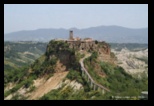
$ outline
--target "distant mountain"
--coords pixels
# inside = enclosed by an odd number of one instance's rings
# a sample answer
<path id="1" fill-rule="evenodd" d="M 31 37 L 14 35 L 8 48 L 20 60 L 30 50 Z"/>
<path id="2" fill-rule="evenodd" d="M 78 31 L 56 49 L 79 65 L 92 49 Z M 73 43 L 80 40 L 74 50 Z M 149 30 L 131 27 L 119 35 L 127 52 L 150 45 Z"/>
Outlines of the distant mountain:
<path id="1" fill-rule="evenodd" d="M 47 42 L 52 39 L 59 38 L 68 39 L 69 35 L 69 31 L 72 30 L 73 30 L 74 34 L 74 37 L 78 37 L 77 36 L 82 38 L 86 37 L 90 37 L 94 39 L 101 40 L 108 42 L 117 43 L 148 43 L 148 28 L 144 28 L 136 29 L 129 28 L 118 26 L 100 26 L 96 27 L 93 27 L 82 29 L 73 28 L 69 29 L 49 29 L 41 29 L 33 30 L 21 31 L 9 33 L 4 35 L 4 41 L 40 41 Z"/>

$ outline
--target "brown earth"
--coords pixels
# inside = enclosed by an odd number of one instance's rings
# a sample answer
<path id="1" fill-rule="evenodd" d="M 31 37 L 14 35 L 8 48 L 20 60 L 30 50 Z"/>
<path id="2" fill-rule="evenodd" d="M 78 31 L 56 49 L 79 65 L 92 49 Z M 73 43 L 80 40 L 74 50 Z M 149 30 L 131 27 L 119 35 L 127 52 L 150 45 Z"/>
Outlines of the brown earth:
<path id="1" fill-rule="evenodd" d="M 68 71 L 64 71 L 66 72 L 62 72 L 56 73 L 50 78 L 45 82 L 44 81 L 40 81 L 44 83 L 38 84 L 36 85 L 39 85 L 34 92 L 33 91 L 28 99 L 35 100 L 41 97 L 45 94 L 54 89 L 56 89 L 56 86 L 61 82 L 63 78 L 65 78 L 68 73 Z"/>

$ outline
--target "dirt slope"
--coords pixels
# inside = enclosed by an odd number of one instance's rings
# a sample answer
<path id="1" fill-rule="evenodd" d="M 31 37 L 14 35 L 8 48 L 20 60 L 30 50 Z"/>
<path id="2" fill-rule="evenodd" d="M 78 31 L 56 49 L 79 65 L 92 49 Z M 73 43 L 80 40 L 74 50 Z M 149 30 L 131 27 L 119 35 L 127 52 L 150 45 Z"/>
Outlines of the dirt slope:
<path id="1" fill-rule="evenodd" d="M 32 92 L 29 98 L 27 98 L 33 100 L 34 98 L 34 100 L 39 98 L 43 96 L 43 95 L 47 93 L 53 89 L 56 89 L 57 85 L 61 82 L 63 78 L 65 78 L 68 73 L 68 71 L 64 71 L 66 72 L 62 72 L 56 73 L 50 78 L 45 82 L 43 80 L 44 83 L 39 84 L 39 85 L 34 92 Z"/>

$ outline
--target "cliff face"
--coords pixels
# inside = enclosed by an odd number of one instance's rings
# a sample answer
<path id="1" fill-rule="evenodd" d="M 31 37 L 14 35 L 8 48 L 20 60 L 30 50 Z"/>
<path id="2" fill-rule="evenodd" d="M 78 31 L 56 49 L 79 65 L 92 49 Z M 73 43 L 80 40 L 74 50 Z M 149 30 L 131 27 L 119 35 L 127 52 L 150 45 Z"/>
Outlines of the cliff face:
<path id="1" fill-rule="evenodd" d="M 98 45 L 98 51 L 100 54 L 103 53 L 109 55 L 110 55 L 111 52 L 110 45 L 104 42 L 99 42 Z"/>
<path id="2" fill-rule="evenodd" d="M 57 60 L 61 61 L 59 62 L 64 65 L 65 67 L 66 65 L 66 70 L 73 67 L 73 68 L 77 68 L 78 67 L 79 69 L 79 63 L 76 58 L 75 53 L 79 51 L 87 51 L 91 52 L 95 51 L 98 52 L 99 55 L 108 55 L 106 56 L 110 57 L 110 48 L 109 44 L 108 44 L 104 42 L 92 41 L 87 41 L 89 42 L 85 41 L 58 41 L 52 40 L 52 42 L 51 40 L 47 46 L 46 53 L 47 61 Z"/>
<path id="3" fill-rule="evenodd" d="M 50 41 L 50 42 L 47 47 L 46 54 L 47 58 L 49 61 L 55 58 L 61 62 L 59 63 L 62 63 L 65 67 L 66 65 L 66 70 L 76 65 L 77 66 L 78 66 L 75 56 L 75 51 L 74 49 L 69 47 L 69 44 L 65 43 L 67 42 L 61 41 Z"/>
<path id="4" fill-rule="evenodd" d="M 109 44 L 105 43 L 105 42 L 91 41 L 88 42 L 84 41 L 66 41 L 69 45 L 69 47 L 77 50 L 93 51 L 96 51 L 100 53 L 104 53 L 110 55 L 110 48 Z"/>

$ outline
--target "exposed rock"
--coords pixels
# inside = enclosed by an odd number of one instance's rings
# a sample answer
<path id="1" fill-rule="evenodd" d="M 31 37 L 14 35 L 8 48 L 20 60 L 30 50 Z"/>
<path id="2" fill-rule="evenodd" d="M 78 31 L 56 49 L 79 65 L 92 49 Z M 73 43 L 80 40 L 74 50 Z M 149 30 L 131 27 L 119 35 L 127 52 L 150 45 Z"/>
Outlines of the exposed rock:
<path id="1" fill-rule="evenodd" d="M 99 51 L 99 53 L 104 53 L 110 55 L 110 50 L 111 52 L 110 47 L 107 43 L 103 42 L 98 42 L 98 44 L 96 44 L 96 41 L 66 41 L 69 45 L 69 47 L 77 50 L 92 51 Z"/>
<path id="2" fill-rule="evenodd" d="M 143 62 L 144 58 L 145 60 L 148 59 L 148 49 L 144 50 L 136 51 L 131 51 L 125 48 L 125 49 L 120 50 L 122 51 L 118 51 L 112 50 L 115 54 L 116 55 L 118 60 L 117 63 L 120 66 L 124 68 L 126 72 L 132 75 L 138 75 L 136 76 L 140 77 L 140 74 L 145 73 L 145 75 L 149 76 L 148 75 L 148 62 L 147 64 L 144 60 Z"/>
<path id="3" fill-rule="evenodd" d="M 74 90 L 78 90 L 83 89 L 83 88 L 82 84 L 79 83 L 75 80 L 72 81 L 68 79 L 67 79 L 63 82 L 59 83 L 59 85 L 57 85 L 57 88 L 62 87 L 60 86 L 64 85 L 66 86 L 62 89 L 64 89 L 69 86 L 73 88 Z"/>

